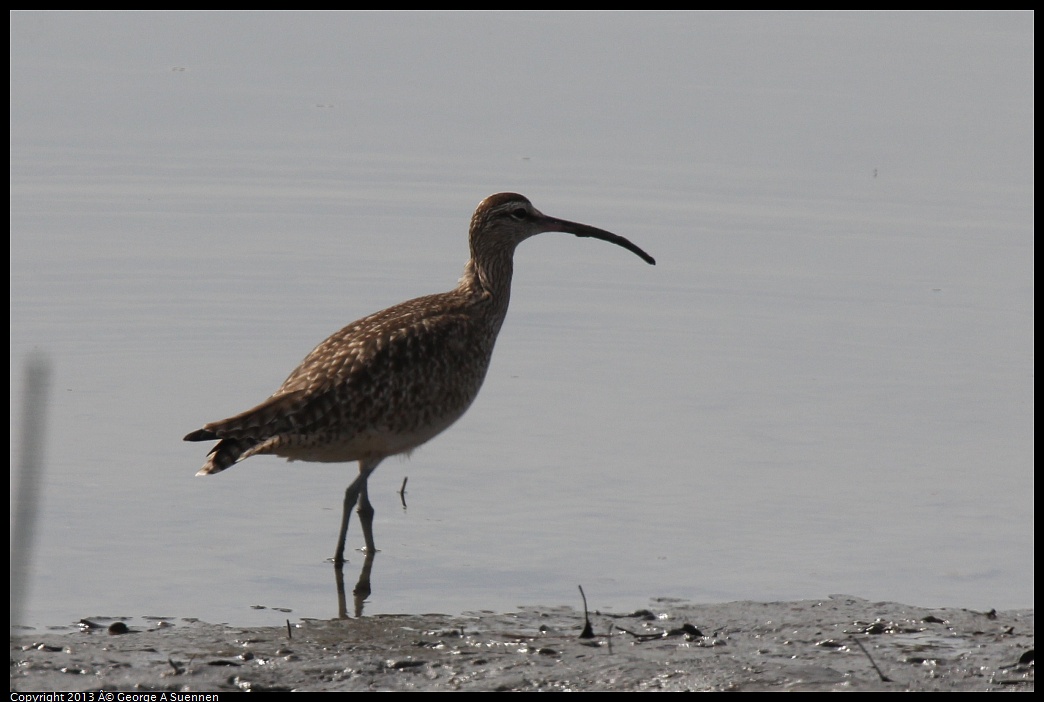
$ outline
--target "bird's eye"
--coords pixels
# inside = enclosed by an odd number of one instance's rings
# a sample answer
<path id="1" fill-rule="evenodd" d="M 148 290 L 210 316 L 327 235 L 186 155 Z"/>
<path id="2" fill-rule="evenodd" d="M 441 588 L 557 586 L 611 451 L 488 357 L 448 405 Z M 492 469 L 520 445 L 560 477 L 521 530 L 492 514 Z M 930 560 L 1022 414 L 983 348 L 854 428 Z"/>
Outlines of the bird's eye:
<path id="1" fill-rule="evenodd" d="M 521 221 L 526 219 L 528 215 L 528 211 L 524 208 L 520 207 L 511 211 L 509 214 L 512 218 Z"/>

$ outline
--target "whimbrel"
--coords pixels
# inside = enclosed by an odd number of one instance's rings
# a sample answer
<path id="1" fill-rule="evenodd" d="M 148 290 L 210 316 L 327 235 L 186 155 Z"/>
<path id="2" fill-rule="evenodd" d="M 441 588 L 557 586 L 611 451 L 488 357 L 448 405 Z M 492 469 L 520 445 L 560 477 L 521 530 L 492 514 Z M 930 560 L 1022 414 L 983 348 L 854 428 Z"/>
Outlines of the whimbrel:
<path id="1" fill-rule="evenodd" d="M 502 193 L 487 197 L 478 206 L 471 219 L 469 237 L 471 257 L 455 290 L 404 302 L 351 323 L 318 345 L 267 400 L 240 415 L 207 424 L 183 438 L 187 441 L 218 440 L 197 475 L 215 474 L 253 455 L 272 454 L 294 461 L 359 462 L 359 474 L 346 490 L 335 564 L 342 564 L 350 510 L 357 504 L 368 553 L 376 551 L 372 533 L 373 510 L 367 495 L 367 479 L 385 457 L 409 452 L 441 433 L 462 416 L 477 395 L 489 365 L 494 344 L 508 309 L 514 250 L 520 242 L 543 232 L 560 232 L 599 239 L 624 247 L 652 265 L 656 260 L 627 239 L 595 227 L 545 216 L 520 194 Z"/>

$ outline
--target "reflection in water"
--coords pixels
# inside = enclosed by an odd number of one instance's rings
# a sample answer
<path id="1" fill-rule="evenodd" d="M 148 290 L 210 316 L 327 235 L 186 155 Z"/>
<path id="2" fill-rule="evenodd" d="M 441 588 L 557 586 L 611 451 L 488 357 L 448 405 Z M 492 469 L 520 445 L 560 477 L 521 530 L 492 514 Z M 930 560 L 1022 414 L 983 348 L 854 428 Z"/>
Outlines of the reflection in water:
<path id="1" fill-rule="evenodd" d="M 375 552 L 368 550 L 365 553 L 363 565 L 359 578 L 353 590 L 354 617 L 362 617 L 364 603 L 371 593 L 371 573 Z M 338 601 L 338 617 L 342 619 L 348 618 L 343 570 L 345 563 L 338 564 L 334 563 L 334 567 Z"/>

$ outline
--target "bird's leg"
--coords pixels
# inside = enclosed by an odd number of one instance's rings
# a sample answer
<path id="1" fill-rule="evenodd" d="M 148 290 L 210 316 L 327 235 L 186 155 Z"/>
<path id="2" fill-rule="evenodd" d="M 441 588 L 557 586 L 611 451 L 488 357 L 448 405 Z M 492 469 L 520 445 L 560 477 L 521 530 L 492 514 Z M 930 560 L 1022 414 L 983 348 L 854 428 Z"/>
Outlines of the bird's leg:
<path id="1" fill-rule="evenodd" d="M 357 512 L 359 516 L 368 555 L 376 552 L 372 531 L 372 527 L 375 511 L 368 498 L 368 488 L 366 483 L 364 483 L 358 497 L 358 505 Z"/>
<path id="2" fill-rule="evenodd" d="M 375 470 L 381 459 L 360 460 L 359 474 L 347 488 L 345 494 L 338 544 L 335 551 L 334 564 L 338 567 L 345 563 L 344 552 L 351 510 L 358 504 L 360 517 L 368 550 L 374 551 L 372 529 L 373 509 L 369 502 L 367 495 L 367 482 L 370 474 Z"/>
<path id="3" fill-rule="evenodd" d="M 335 553 L 334 560 L 335 567 L 341 567 L 345 563 L 344 554 L 349 519 L 352 507 L 355 505 L 358 495 L 357 478 L 346 490 L 342 514 L 338 543 Z"/>

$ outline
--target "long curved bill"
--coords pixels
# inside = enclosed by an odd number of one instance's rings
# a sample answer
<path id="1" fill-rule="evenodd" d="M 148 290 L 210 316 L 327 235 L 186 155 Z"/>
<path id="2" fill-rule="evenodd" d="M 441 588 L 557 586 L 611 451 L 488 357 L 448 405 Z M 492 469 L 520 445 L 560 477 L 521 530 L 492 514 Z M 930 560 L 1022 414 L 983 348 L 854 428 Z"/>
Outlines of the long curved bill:
<path id="1" fill-rule="evenodd" d="M 572 234 L 578 237 L 593 238 L 608 242 L 617 245 L 630 251 L 651 265 L 655 265 L 655 259 L 645 251 L 629 240 L 623 237 L 595 227 L 575 222 L 555 218 L 544 215 L 546 230 Z"/>

